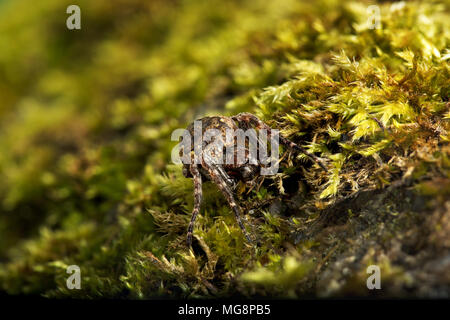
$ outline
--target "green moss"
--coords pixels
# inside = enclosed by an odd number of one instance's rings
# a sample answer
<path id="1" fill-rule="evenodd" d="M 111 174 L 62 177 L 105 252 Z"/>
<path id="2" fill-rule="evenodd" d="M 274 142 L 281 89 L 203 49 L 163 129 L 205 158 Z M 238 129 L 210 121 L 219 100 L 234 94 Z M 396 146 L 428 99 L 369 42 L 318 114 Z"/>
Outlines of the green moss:
<path id="1" fill-rule="evenodd" d="M 415 272 L 388 248 L 409 248 L 416 221 L 431 227 L 416 237 L 431 246 L 417 260 L 417 266 L 439 258 L 446 246 L 447 210 L 440 217 L 438 208 L 447 208 L 449 170 L 450 68 L 449 5 L 436 2 L 381 3 L 381 29 L 367 29 L 367 7 L 374 2 L 304 1 L 115 1 L 78 1 L 82 11 L 82 30 L 69 32 L 62 23 L 68 1 L 45 0 L 30 9 L 26 1 L 6 1 L 0 9 L 0 88 L 0 236 L 0 289 L 12 294 L 39 294 L 47 297 L 118 298 L 245 296 L 297 297 L 307 295 L 327 295 L 366 294 L 355 287 L 364 280 L 364 269 L 369 260 L 383 263 L 396 289 L 389 294 L 408 294 L 399 287 L 406 282 L 413 288 Z M 216 114 L 229 115 L 244 111 L 255 113 L 288 138 L 327 160 L 328 174 L 304 156 L 284 152 L 279 174 L 266 178 L 259 188 L 238 187 L 237 198 L 247 212 L 245 224 L 261 244 L 257 249 L 246 242 L 225 200 L 211 182 L 204 185 L 204 202 L 194 230 L 195 238 L 193 252 L 185 248 L 185 234 L 193 204 L 193 181 L 183 178 L 181 167 L 171 163 L 171 132 L 202 116 Z M 82 271 L 82 290 L 66 289 L 66 266 L 78 264 Z M 417 295 L 431 295 L 430 291 L 416 289 Z M 393 190 L 400 190 L 398 199 L 390 199 Z M 414 184 L 415 196 L 404 191 Z M 341 276 L 343 265 L 351 276 Z M 370 247 L 379 250 L 365 257 Z M 415 249 L 405 252 L 415 257 Z"/>

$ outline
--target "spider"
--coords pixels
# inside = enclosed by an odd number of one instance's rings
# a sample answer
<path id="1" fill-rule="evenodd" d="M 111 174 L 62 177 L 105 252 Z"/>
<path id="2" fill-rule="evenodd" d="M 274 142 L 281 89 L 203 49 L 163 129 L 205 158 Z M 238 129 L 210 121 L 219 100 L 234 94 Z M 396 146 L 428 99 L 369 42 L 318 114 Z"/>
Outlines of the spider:
<path id="1" fill-rule="evenodd" d="M 230 143 L 236 145 L 237 139 L 230 140 L 226 138 L 227 130 L 250 129 L 265 130 L 268 137 L 272 137 L 276 132 L 252 113 L 240 113 L 232 117 L 220 116 L 205 117 L 197 120 L 196 121 L 201 123 L 201 132 L 202 136 L 208 129 L 217 129 L 219 133 L 212 142 L 204 141 L 200 141 L 202 157 L 199 161 L 194 161 L 194 156 L 196 148 L 196 141 L 187 148 L 181 148 L 180 152 L 180 156 L 184 155 L 184 151 L 190 152 L 188 163 L 184 162 L 183 169 L 183 175 L 187 178 L 193 178 L 194 186 L 194 206 L 187 232 L 187 245 L 191 248 L 194 224 L 201 207 L 202 199 L 202 186 L 203 180 L 209 180 L 216 184 L 226 199 L 229 205 L 233 211 L 238 224 L 247 240 L 251 243 L 253 243 L 241 219 L 242 212 L 233 195 L 233 191 L 238 181 L 248 183 L 258 177 L 258 170 L 265 165 L 259 161 L 250 163 L 249 145 L 246 140 L 243 148 L 246 161 L 236 162 L 236 153 L 240 146 L 235 147 L 234 161 L 223 164 L 211 161 L 211 156 L 204 151 L 214 142 L 220 141 L 220 151 L 224 151 L 225 147 L 230 146 Z M 303 148 L 278 134 L 279 142 L 292 150 L 295 150 L 303 153 L 319 165 L 326 171 L 327 170 L 321 159 L 309 153 Z M 195 121 L 187 127 L 186 131 L 193 137 L 195 133 Z M 197 143 L 197 148 L 200 147 Z"/>

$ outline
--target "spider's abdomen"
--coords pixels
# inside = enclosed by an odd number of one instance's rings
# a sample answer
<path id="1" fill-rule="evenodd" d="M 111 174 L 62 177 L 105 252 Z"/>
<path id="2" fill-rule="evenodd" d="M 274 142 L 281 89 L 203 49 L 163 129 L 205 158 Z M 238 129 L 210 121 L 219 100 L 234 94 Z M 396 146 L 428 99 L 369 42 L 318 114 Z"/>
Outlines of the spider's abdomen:
<path id="1" fill-rule="evenodd" d="M 230 117 L 218 116 L 212 116 L 199 119 L 190 124 L 186 129 L 191 138 L 189 147 L 184 147 L 180 150 L 180 157 L 183 157 L 183 153 L 184 148 L 190 153 L 190 157 L 185 158 L 183 170 L 183 175 L 188 178 L 193 178 L 189 167 L 194 164 L 199 164 L 205 160 L 215 164 L 218 169 L 225 180 L 244 181 L 252 180 L 259 175 L 259 164 L 249 164 L 250 148 L 250 140 L 246 139 L 244 131 L 248 129 L 248 126 Z M 206 180 L 210 179 L 209 174 L 200 167 L 200 171 L 202 175 Z M 195 154 L 197 151 L 197 159 L 201 156 L 200 162 L 195 163 Z M 258 141 L 254 140 L 252 145 L 257 148 Z M 208 133 L 209 130 L 215 130 L 214 134 Z M 252 159 L 256 159 L 254 150 Z M 197 133 L 197 140 L 194 138 Z M 200 132 L 200 124 L 201 126 L 201 135 Z"/>
<path id="2" fill-rule="evenodd" d="M 227 139 L 226 138 L 227 132 L 233 131 L 238 129 L 238 128 L 232 119 L 228 117 L 220 116 L 213 116 L 211 117 L 206 117 L 196 120 L 201 123 L 201 131 L 202 151 L 209 144 L 213 141 L 206 141 L 202 138 L 205 136 L 205 132 L 212 129 L 219 130 L 221 134 L 213 139 L 221 139 L 226 148 Z M 193 154 L 195 143 L 194 138 L 196 133 L 195 130 L 195 122 L 192 122 L 186 129 L 189 133 L 192 140 L 191 147 L 189 151 Z M 182 150 L 180 150 L 180 156 L 182 156 Z"/>
<path id="3" fill-rule="evenodd" d="M 202 128 L 202 137 L 207 130 L 214 129 L 221 131 L 222 137 L 225 142 L 226 138 L 226 134 L 227 130 L 237 130 L 238 128 L 232 119 L 228 117 L 220 116 L 214 116 L 210 117 L 206 117 L 201 119 L 195 120 L 201 122 Z M 194 137 L 194 122 L 192 122 L 187 128 L 192 137 Z M 193 151 L 193 145 L 192 148 Z"/>

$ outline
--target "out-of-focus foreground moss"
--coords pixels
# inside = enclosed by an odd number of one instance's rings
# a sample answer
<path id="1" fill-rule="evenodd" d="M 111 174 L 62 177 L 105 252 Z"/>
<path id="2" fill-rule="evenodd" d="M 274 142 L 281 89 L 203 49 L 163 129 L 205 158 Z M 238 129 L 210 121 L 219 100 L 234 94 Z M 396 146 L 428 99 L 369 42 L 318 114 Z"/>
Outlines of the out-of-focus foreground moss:
<path id="1" fill-rule="evenodd" d="M 81 8 L 82 30 L 71 31 L 66 28 L 66 9 L 73 1 L 49 0 L 35 1 L 18 0 L 0 2 L 0 289 L 10 294 L 37 294 L 49 297 L 117 298 L 262 296 L 279 297 L 368 295 L 366 266 L 376 264 L 381 267 L 382 289 L 376 293 L 382 296 L 450 296 L 450 124 L 450 33 L 449 3 L 430 2 L 380 3 L 380 29 L 367 29 L 368 7 L 374 2 L 320 1 L 171 1 L 117 0 L 76 1 Z M 329 175 L 300 156 L 284 152 L 279 174 L 266 178 L 258 189 L 239 188 L 238 200 L 246 211 L 247 226 L 263 245 L 256 249 L 246 243 L 224 199 L 213 185 L 204 184 L 204 205 L 196 223 L 194 247 L 190 253 L 185 245 L 186 229 L 193 204 L 192 181 L 181 176 L 181 167 L 171 163 L 171 132 L 204 115 L 237 113 L 244 111 L 255 113 L 292 140 L 327 160 Z M 81 269 L 81 290 L 66 289 L 66 267 L 77 264 Z"/>

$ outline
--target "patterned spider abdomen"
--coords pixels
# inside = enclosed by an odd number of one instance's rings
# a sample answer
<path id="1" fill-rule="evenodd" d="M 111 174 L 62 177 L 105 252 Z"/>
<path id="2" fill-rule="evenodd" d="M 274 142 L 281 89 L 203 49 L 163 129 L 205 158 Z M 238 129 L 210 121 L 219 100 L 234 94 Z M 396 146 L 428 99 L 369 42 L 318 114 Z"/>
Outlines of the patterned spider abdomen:
<path id="1" fill-rule="evenodd" d="M 206 157 L 205 150 L 214 143 L 220 146 L 220 150 L 212 150 L 220 153 L 216 155 L 220 160 L 217 164 L 229 175 L 238 179 L 245 179 L 250 177 L 256 170 L 251 169 L 257 169 L 255 165 L 245 165 L 248 159 L 248 140 L 244 145 L 244 157 L 243 161 L 238 161 L 237 153 L 238 149 L 236 136 L 234 135 L 239 128 L 232 118 L 223 116 L 210 116 L 195 121 L 202 126 L 200 132 L 196 132 L 195 125 L 196 122 L 191 123 L 186 129 L 190 135 L 191 141 L 187 150 L 190 154 L 189 163 L 184 163 L 183 172 L 184 176 L 188 178 L 192 177 L 190 170 L 190 166 L 195 163 L 195 155 L 197 152 L 197 157 Z M 204 139 L 206 133 L 212 130 L 217 130 L 218 134 L 208 139 Z M 232 160 L 227 161 L 226 157 L 228 148 L 232 149 Z M 202 175 L 209 180 L 208 174 L 200 168 Z M 186 151 L 183 147 L 180 150 L 180 157 L 182 157 Z M 195 139 L 195 134 L 201 135 L 197 142 Z M 240 170 L 244 165 L 247 169 Z M 199 164 L 206 159 L 201 159 Z"/>

